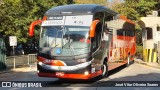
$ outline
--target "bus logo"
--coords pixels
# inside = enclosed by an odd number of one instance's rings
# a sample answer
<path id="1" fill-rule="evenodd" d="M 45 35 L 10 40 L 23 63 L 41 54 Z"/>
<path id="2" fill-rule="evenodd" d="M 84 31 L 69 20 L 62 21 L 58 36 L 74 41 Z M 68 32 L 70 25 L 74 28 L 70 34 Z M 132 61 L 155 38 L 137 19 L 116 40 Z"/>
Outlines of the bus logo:
<path id="1" fill-rule="evenodd" d="M 61 49 L 59 48 L 56 49 L 56 54 L 61 54 Z"/>

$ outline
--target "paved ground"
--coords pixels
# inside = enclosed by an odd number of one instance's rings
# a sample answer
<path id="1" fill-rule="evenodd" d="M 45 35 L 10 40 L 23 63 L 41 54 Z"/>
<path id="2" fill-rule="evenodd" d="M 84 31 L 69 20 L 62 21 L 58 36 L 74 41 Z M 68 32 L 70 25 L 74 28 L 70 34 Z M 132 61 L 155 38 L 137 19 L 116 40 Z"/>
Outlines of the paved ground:
<path id="1" fill-rule="evenodd" d="M 119 68 L 109 72 L 109 77 L 104 79 L 97 78 L 92 81 L 83 81 L 67 80 L 63 81 L 56 78 L 46 78 L 38 77 L 36 73 L 36 67 L 31 67 L 33 68 L 27 67 L 12 69 L 9 71 L 1 72 L 0 77 L 0 81 L 50 81 L 48 82 L 43 82 L 46 84 L 44 85 L 50 86 L 46 89 L 49 90 L 64 90 L 62 89 L 71 90 L 69 89 L 76 90 L 107 90 L 105 89 L 112 90 L 117 90 L 121 89 L 130 90 L 142 90 L 140 89 L 149 90 L 159 90 L 159 88 L 155 87 L 154 88 L 148 87 L 142 87 L 144 88 L 136 87 L 105 87 L 107 86 L 109 81 L 117 81 L 115 82 L 122 81 L 148 81 L 146 82 L 153 81 L 160 81 L 160 69 L 156 68 L 158 67 L 152 67 L 143 62 L 139 60 L 135 60 L 136 63 L 133 64 L 128 67 L 125 67 L 123 66 Z M 10 90 L 19 89 L 23 89 L 27 90 L 31 88 L 29 88 L 3 88 L 4 90 L 8 89 Z M 45 88 L 32 88 L 33 89 L 40 90 Z M 151 65 L 154 65 L 155 64 L 155 63 Z M 157 66 L 159 66 L 158 64 Z M 58 88 L 57 86 L 58 84 Z M 2 90 L 2 88 L 0 89 Z"/>
<path id="2" fill-rule="evenodd" d="M 16 67 L 14 70 L 12 66 L 12 69 L 9 69 L 5 71 L 0 71 L 0 74 L 4 73 L 13 72 L 25 72 L 36 71 L 36 64 L 33 64 L 29 66 L 28 64 L 27 66 L 28 62 L 28 58 L 27 60 L 28 56 L 26 55 L 21 55 L 20 57 L 16 57 L 16 59 L 19 59 L 16 61 L 20 60 L 18 61 L 23 60 L 26 62 L 22 62 L 26 64 L 25 65 L 24 67 L 22 63 L 22 66 L 20 67 Z M 146 66 L 160 69 L 160 64 L 156 63 L 150 63 L 152 62 L 148 63 L 143 61 L 144 60 L 138 59 L 133 60 L 135 61 L 135 63 L 141 64 Z M 6 58 L 9 59 L 6 61 L 12 61 L 12 62 L 12 63 L 8 63 L 10 64 L 14 63 L 13 62 L 13 60 L 12 60 L 13 58 L 14 57 L 10 57 Z"/>

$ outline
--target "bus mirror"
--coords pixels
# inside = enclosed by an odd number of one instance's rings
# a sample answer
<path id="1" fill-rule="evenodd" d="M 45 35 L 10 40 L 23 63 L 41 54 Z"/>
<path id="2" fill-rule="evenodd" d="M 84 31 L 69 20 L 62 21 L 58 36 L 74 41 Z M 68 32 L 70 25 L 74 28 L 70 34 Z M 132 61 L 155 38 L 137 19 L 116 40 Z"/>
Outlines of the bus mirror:
<path id="1" fill-rule="evenodd" d="M 42 22 L 42 20 L 37 20 L 33 22 L 32 22 L 29 27 L 29 35 L 31 38 L 34 34 L 34 27 Z"/>
<path id="2" fill-rule="evenodd" d="M 90 28 L 89 37 L 92 38 L 95 36 L 96 25 L 101 21 L 99 20 L 94 20 L 91 24 Z"/>

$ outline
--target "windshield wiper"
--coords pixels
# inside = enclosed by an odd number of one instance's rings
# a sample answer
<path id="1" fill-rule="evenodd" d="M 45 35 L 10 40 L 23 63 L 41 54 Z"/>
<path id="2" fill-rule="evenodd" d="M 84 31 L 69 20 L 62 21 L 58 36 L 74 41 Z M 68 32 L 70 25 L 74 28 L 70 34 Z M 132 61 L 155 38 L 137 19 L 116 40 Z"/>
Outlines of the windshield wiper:
<path id="1" fill-rule="evenodd" d="M 60 44 L 56 44 L 56 38 L 57 40 L 59 30 L 57 30 L 57 33 L 55 39 L 54 37 L 51 43 L 49 48 L 50 48 L 50 53 L 51 55 L 51 51 L 54 50 L 52 49 L 58 46 Z M 55 46 L 53 48 L 51 45 L 54 44 L 55 42 Z"/>
<path id="2" fill-rule="evenodd" d="M 73 58 L 73 61 L 75 59 L 74 48 L 74 46 L 73 48 L 71 44 L 72 42 L 71 43 L 69 39 L 70 44 L 69 42 L 69 48 L 71 52 L 71 54 Z"/>

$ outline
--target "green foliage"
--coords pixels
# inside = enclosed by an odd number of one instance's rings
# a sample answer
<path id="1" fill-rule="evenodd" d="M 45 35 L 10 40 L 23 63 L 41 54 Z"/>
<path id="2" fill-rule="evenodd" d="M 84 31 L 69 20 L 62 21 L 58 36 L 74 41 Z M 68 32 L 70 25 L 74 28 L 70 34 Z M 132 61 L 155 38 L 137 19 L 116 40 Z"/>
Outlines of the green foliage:
<path id="1" fill-rule="evenodd" d="M 107 0 L 75 0 L 76 3 L 81 4 L 97 4 L 104 5 L 105 6 L 107 2 L 105 1 Z"/>
<path id="2" fill-rule="evenodd" d="M 151 14 L 152 10 L 155 10 L 156 9 L 155 5 L 159 2 L 157 2 L 154 0 L 141 0 L 137 3 L 136 8 L 136 9 L 139 13 L 141 17 L 144 16 L 149 15 L 147 14 Z"/>
<path id="3" fill-rule="evenodd" d="M 142 47 L 142 30 L 140 29 L 136 29 L 135 33 L 136 31 L 136 41 L 137 45 L 141 45 Z"/>
<path id="4" fill-rule="evenodd" d="M 137 58 L 142 58 L 143 48 L 143 46 L 137 45 L 136 48 L 136 54 L 135 54 Z"/>
<path id="5" fill-rule="evenodd" d="M 135 21 L 140 19 L 140 17 L 145 16 L 151 13 L 153 9 L 154 11 L 156 8 L 156 4 L 159 3 L 155 0 L 125 0 L 125 2 L 121 4 L 119 4 L 113 7 L 113 11 L 114 10 L 123 15 L 128 16 L 126 17 L 132 20 L 136 20 Z"/>
<path id="6" fill-rule="evenodd" d="M 49 8 L 54 7 L 58 5 L 62 5 L 65 4 L 74 2 L 71 0 L 3 0 L 3 3 L 0 3 L 0 33 L 4 33 L 8 36 L 13 35 L 17 36 L 18 40 L 18 42 L 26 42 L 28 39 L 28 28 L 32 21 L 33 22 L 35 20 L 41 19 L 45 13 Z M 34 32 L 38 35 L 37 31 Z"/>

